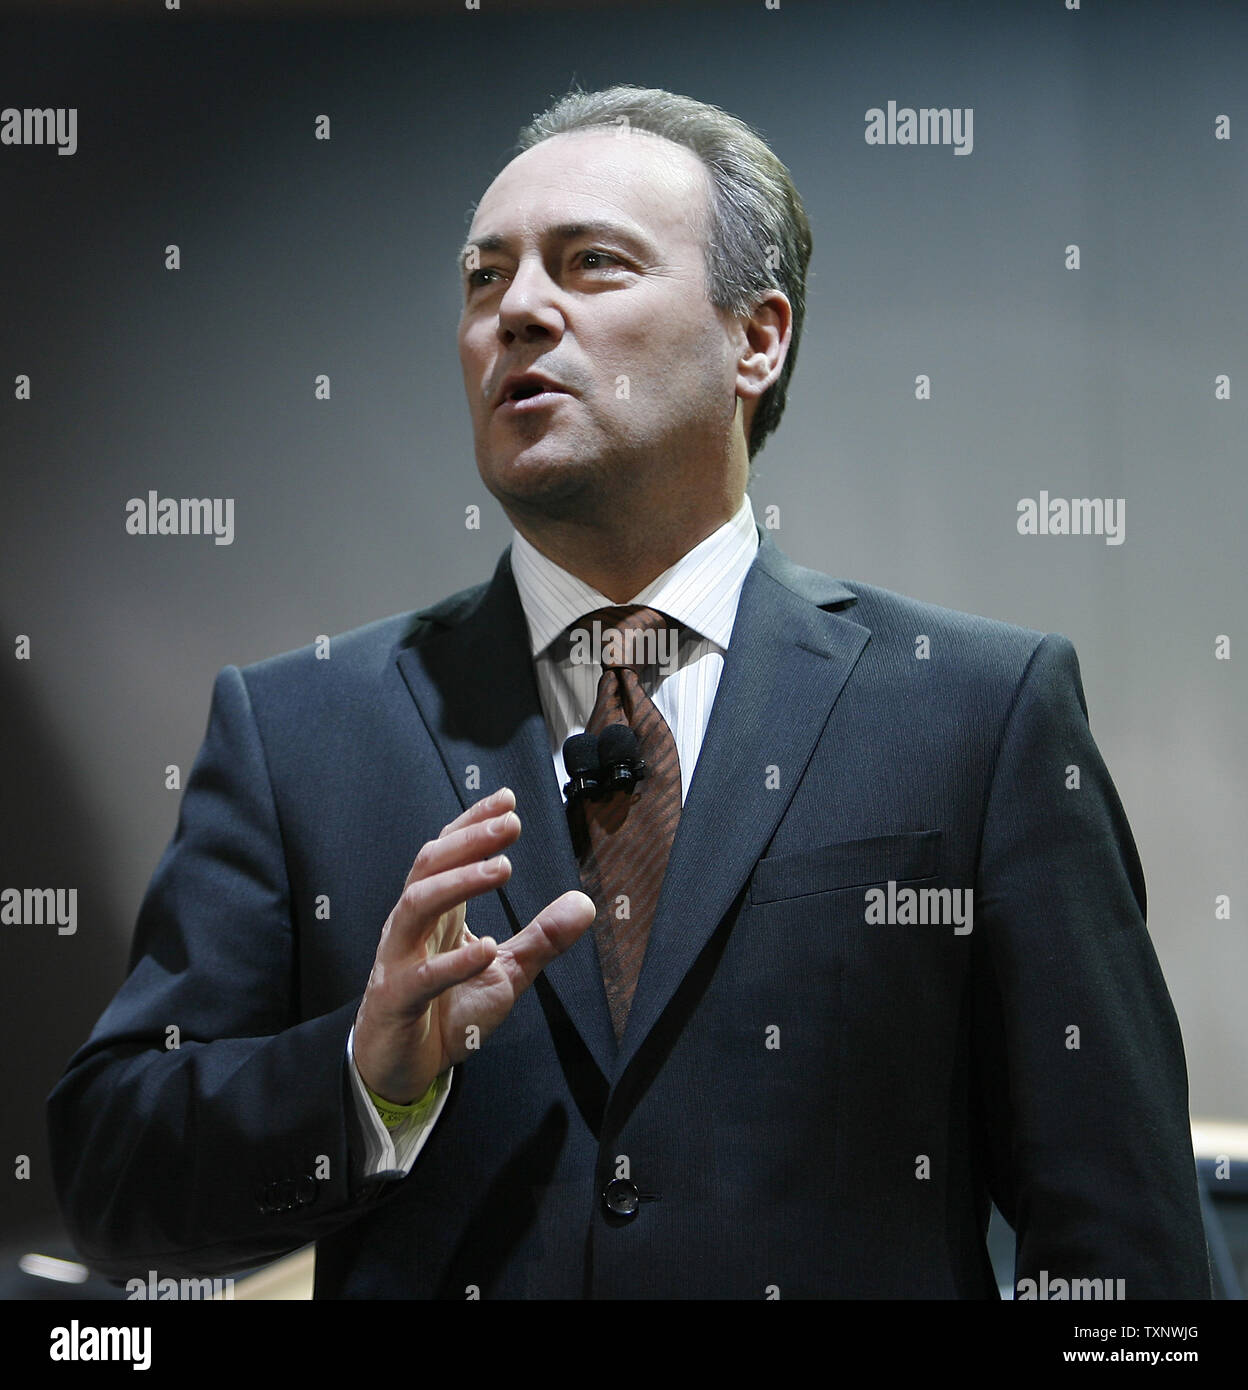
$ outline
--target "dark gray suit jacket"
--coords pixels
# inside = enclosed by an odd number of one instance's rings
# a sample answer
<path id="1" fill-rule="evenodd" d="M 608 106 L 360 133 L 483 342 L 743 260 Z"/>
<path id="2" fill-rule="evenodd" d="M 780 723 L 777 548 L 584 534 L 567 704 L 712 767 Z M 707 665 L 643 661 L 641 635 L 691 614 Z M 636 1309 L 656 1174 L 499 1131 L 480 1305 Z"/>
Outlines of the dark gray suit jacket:
<path id="1" fill-rule="evenodd" d="M 305 649 L 218 676 L 207 737 L 188 783 L 178 828 L 141 909 L 129 978 L 49 1099 L 55 1170 L 65 1214 L 86 1257 L 108 1273 L 228 1273 L 316 1240 L 318 1296 L 391 1297 L 997 1297 L 984 1237 L 991 1195 L 1019 1234 L 1018 1277 L 1125 1279 L 1126 1297 L 1208 1297 L 1209 1281 L 1188 1126 L 1186 1073 L 1178 1026 L 1144 923 L 1145 887 L 1130 829 L 1089 730 L 1074 652 L 1068 640 L 961 614 L 796 567 L 765 537 L 746 582 L 710 725 L 686 802 L 625 1037 L 615 1045 L 591 934 L 551 966 L 477 1055 L 458 1068 L 448 1105 L 408 1178 L 364 1181 L 343 1054 L 381 929 L 419 846 L 481 794 L 511 785 L 524 826 L 508 888 L 470 905 L 473 931 L 505 939 L 578 878 L 507 554 L 490 584 L 334 639 L 328 661 Z M 973 890 L 973 925 L 868 921 L 868 892 L 893 881 L 895 903 L 913 889 Z"/>

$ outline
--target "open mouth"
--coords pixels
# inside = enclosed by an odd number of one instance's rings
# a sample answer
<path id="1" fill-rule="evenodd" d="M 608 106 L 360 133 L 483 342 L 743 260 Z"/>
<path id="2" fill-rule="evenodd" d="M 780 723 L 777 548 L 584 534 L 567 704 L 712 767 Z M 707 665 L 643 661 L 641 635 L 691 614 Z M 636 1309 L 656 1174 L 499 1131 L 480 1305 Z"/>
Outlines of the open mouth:
<path id="1" fill-rule="evenodd" d="M 522 408 L 535 409 L 543 407 L 568 394 L 561 388 L 535 381 L 521 382 L 509 392 L 500 403 L 500 409 L 518 409 Z"/>

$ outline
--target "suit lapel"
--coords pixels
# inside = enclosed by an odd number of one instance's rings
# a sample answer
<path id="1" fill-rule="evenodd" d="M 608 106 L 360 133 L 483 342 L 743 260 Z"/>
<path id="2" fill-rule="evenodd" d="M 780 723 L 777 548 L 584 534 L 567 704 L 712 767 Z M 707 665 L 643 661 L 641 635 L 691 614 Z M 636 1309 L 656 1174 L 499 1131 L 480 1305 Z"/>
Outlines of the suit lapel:
<path id="1" fill-rule="evenodd" d="M 836 611 L 857 601 L 840 582 L 791 563 L 765 535 L 745 582 L 712 714 L 678 828 L 624 1038 L 617 1052 L 591 932 L 543 972 L 603 1076 L 621 1076 L 743 887 L 784 813 L 833 706 L 871 634 Z M 533 671 L 526 621 L 505 551 L 490 584 L 467 599 L 453 600 L 421 615 L 425 621 L 397 658 L 400 669 L 463 807 L 502 784 L 513 787 L 524 828 L 512 855 L 513 875 L 501 895 L 517 931 L 558 895 L 581 884 Z M 467 768 L 480 768 L 480 792 L 465 790 Z M 767 767 L 777 768 L 778 787 L 767 786 Z"/>
<path id="2" fill-rule="evenodd" d="M 511 914 L 513 932 L 523 928 L 553 899 L 582 885 L 549 748 L 549 737 L 536 686 L 526 621 L 505 551 L 492 581 L 475 604 L 443 605 L 428 612 L 426 626 L 398 656 L 399 666 L 464 808 L 503 784 L 514 790 L 523 833 L 510 854 L 513 874 L 501 894 Z M 616 1046 L 591 931 L 544 970 L 545 977 L 605 1077 L 613 1070 Z M 480 769 L 480 791 L 465 790 L 468 767 Z"/>
<path id="3" fill-rule="evenodd" d="M 788 805 L 832 709 L 871 633 L 864 627 L 826 608 L 846 607 L 857 600 L 840 582 L 790 563 L 765 535 L 743 585 L 737 614 L 708 728 L 681 816 L 614 1074 L 620 1077 L 748 879 Z M 767 768 L 775 768 L 776 786 L 768 786 Z"/>

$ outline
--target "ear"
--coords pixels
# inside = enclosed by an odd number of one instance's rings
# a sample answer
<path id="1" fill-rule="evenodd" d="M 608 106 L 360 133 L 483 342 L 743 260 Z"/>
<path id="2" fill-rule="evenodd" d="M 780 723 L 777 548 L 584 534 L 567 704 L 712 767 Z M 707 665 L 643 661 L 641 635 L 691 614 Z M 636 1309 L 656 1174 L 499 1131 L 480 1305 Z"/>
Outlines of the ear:
<path id="1" fill-rule="evenodd" d="M 755 304 L 751 312 L 737 317 L 741 338 L 737 362 L 736 393 L 743 406 L 743 421 L 747 439 L 754 412 L 761 397 L 777 380 L 783 368 L 792 337 L 792 309 L 789 300 L 781 291 L 772 289 L 765 292 Z"/>

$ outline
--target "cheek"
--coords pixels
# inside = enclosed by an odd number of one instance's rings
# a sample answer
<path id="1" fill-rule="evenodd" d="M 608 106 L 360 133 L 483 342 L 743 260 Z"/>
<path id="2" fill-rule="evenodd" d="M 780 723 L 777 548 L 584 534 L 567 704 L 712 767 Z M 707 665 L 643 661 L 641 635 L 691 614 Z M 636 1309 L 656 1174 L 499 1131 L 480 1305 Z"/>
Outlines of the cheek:
<path id="1" fill-rule="evenodd" d="M 713 345 L 704 337 L 691 335 L 688 326 L 656 319 L 639 326 L 632 321 L 610 337 L 604 336 L 602 350 L 598 358 L 602 379 L 613 394 L 618 377 L 627 376 L 634 394 L 644 390 L 647 397 L 666 397 L 686 390 L 689 382 L 702 379 L 713 356 Z"/>
<path id="2" fill-rule="evenodd" d="M 466 379 L 480 379 L 490 358 L 491 344 L 491 331 L 480 323 L 460 327 L 457 337 L 459 359 Z"/>
<path id="3" fill-rule="evenodd" d="M 677 415 L 693 411 L 699 402 L 719 398 L 731 383 L 727 366 L 722 335 L 694 334 L 673 331 L 666 335 L 651 335 L 642 343 L 638 360 L 639 375 L 633 379 L 634 399 L 644 396 L 654 402 L 657 408 L 670 407 L 667 413 Z"/>

